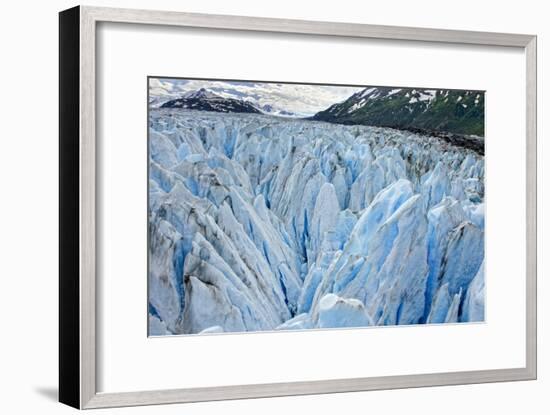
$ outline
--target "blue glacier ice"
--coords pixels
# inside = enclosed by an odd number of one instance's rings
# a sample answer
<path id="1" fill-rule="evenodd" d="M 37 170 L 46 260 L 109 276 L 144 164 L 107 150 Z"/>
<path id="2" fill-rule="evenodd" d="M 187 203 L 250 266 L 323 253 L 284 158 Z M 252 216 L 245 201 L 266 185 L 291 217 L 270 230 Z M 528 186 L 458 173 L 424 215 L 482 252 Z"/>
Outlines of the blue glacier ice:
<path id="1" fill-rule="evenodd" d="M 385 128 L 341 125 L 256 114 L 238 114 L 172 109 L 150 109 L 149 120 L 149 335 L 155 335 L 280 330 L 485 321 L 484 227 L 485 221 L 484 157 L 474 152 L 445 142 L 436 137 Z"/>
<path id="2" fill-rule="evenodd" d="M 364 327 L 372 325 L 372 321 L 365 308 L 364 304 L 359 300 L 351 298 L 342 298 L 330 292 L 320 300 L 319 307 L 318 319 L 316 323 L 316 327 L 323 328 L 346 327 Z"/>

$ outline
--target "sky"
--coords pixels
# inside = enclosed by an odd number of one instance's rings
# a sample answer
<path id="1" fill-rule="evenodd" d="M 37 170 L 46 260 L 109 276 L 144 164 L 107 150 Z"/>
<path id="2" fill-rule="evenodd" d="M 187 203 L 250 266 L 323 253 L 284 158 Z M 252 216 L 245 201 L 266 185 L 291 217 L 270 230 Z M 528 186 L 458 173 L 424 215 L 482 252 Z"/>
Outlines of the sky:
<path id="1" fill-rule="evenodd" d="M 277 110 L 289 111 L 300 116 L 312 115 L 327 108 L 334 103 L 342 102 L 354 93 L 364 89 L 356 87 L 298 84 L 288 84 L 261 82 L 231 81 L 212 81 L 185 79 L 157 78 L 149 78 L 149 96 L 155 102 L 160 103 L 174 98 L 178 98 L 185 93 L 203 88 L 225 97 L 247 100 L 259 107 L 270 105 Z"/>

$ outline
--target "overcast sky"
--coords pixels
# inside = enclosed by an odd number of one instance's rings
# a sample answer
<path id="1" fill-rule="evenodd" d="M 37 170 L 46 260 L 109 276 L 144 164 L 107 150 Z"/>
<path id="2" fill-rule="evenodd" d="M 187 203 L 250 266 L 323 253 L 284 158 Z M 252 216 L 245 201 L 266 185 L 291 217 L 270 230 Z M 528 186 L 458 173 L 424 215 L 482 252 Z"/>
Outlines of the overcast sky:
<path id="1" fill-rule="evenodd" d="M 312 115 L 327 108 L 332 104 L 343 101 L 354 93 L 364 88 L 337 86 L 325 86 L 301 84 L 287 84 L 260 82 L 226 81 L 213 81 L 178 79 L 159 78 L 149 78 L 149 97 L 164 100 L 180 97 L 184 93 L 202 88 L 226 97 L 248 100 L 260 107 L 268 104 L 279 110 L 285 110 L 301 115 Z"/>

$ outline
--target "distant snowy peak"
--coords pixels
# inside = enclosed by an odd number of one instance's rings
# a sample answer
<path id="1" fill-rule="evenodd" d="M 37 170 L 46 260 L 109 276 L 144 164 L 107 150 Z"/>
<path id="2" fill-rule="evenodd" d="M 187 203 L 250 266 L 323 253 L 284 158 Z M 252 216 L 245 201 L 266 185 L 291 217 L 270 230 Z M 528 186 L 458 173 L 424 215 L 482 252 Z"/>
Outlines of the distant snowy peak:
<path id="1" fill-rule="evenodd" d="M 205 89 L 206 88 L 202 88 L 194 91 L 190 91 L 186 93 L 182 96 L 182 98 L 191 99 L 208 99 L 210 100 L 223 99 L 221 96 Z"/>
<path id="2" fill-rule="evenodd" d="M 233 98 L 223 97 L 217 94 L 202 88 L 195 91 L 189 91 L 179 98 L 170 100 L 161 105 L 160 108 L 170 108 L 189 109 L 203 111 L 207 111 L 227 113 L 261 113 L 261 111 L 249 102 Z"/>
<path id="3" fill-rule="evenodd" d="M 266 104 L 261 107 L 261 111 L 266 114 L 285 117 L 301 117 L 301 115 L 293 112 L 282 109 L 279 109 L 274 107 L 270 104 Z"/>
<path id="4" fill-rule="evenodd" d="M 344 124 L 359 124 L 384 127 L 416 129 L 428 131 L 438 131 L 459 134 L 484 136 L 484 92 L 476 91 L 384 87 L 368 87 L 350 96 L 343 102 L 337 103 L 316 114 L 313 119 Z"/>

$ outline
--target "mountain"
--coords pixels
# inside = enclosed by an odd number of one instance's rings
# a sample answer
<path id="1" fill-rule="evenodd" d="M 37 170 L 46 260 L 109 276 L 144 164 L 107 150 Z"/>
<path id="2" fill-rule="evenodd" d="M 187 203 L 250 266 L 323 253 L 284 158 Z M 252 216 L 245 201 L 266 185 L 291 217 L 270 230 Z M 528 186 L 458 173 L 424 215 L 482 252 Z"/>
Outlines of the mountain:
<path id="1" fill-rule="evenodd" d="M 179 98 L 170 100 L 161 105 L 160 108 L 173 108 L 190 109 L 202 111 L 207 111 L 227 113 L 262 113 L 255 106 L 248 102 L 238 99 L 223 97 L 219 95 L 202 88 L 196 91 L 190 91 Z"/>
<path id="2" fill-rule="evenodd" d="M 153 110 L 149 114 L 149 333 L 153 335 L 389 325 L 477 321 L 484 321 L 484 157 L 470 150 L 452 145 L 436 137 L 385 128 L 344 125 L 257 115 L 169 112 Z"/>
<path id="3" fill-rule="evenodd" d="M 282 109 L 279 109 L 275 108 L 270 104 L 263 104 L 265 105 L 261 106 L 261 111 L 266 114 L 270 115 L 286 117 L 301 117 L 300 115 L 293 112 Z"/>
<path id="4" fill-rule="evenodd" d="M 335 104 L 313 116 L 312 119 L 343 124 L 358 124 L 383 127 L 418 130 L 426 132 L 442 132 L 455 134 L 484 136 L 484 93 L 480 91 L 446 90 L 379 87 L 369 87 L 352 95 L 345 101 Z"/>

